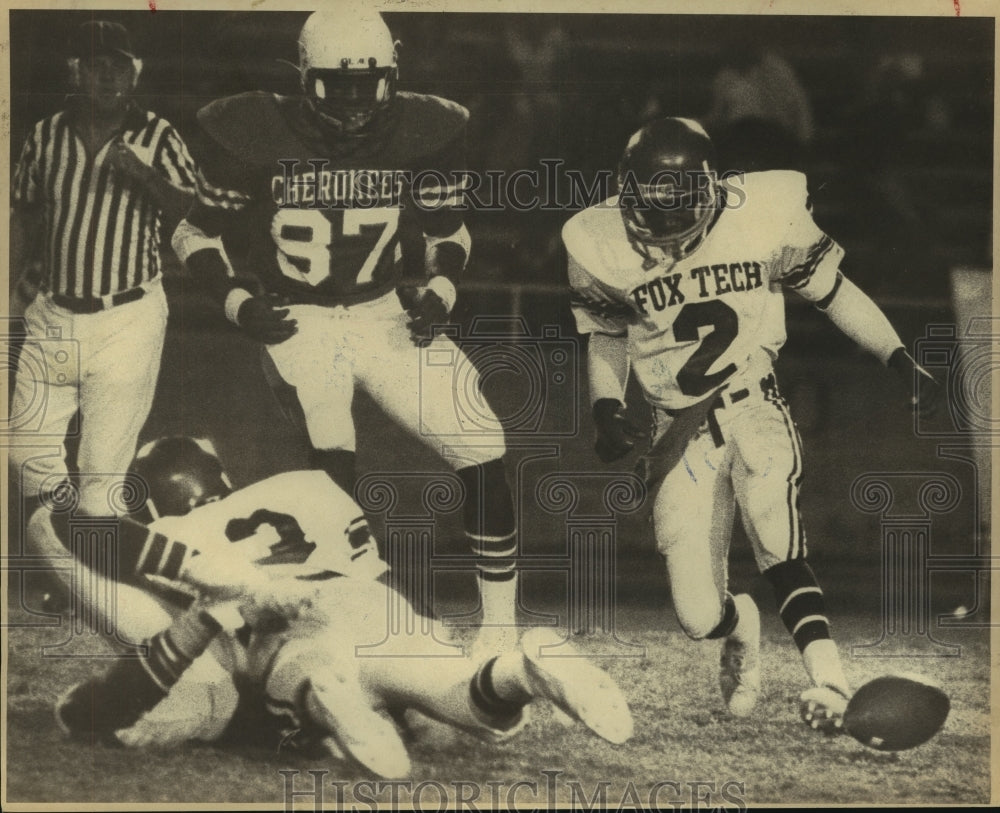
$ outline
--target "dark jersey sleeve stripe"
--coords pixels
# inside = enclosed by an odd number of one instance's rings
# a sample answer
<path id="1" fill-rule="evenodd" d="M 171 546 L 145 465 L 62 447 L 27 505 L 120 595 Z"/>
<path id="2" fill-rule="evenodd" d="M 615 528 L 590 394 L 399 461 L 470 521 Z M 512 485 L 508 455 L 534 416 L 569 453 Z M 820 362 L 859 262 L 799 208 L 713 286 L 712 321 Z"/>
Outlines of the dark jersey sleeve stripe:
<path id="1" fill-rule="evenodd" d="M 833 247 L 833 241 L 829 236 L 825 235 L 811 247 L 804 263 L 794 267 L 782 277 L 782 284 L 786 287 L 794 290 L 804 287 L 809 281 L 822 260 Z"/>

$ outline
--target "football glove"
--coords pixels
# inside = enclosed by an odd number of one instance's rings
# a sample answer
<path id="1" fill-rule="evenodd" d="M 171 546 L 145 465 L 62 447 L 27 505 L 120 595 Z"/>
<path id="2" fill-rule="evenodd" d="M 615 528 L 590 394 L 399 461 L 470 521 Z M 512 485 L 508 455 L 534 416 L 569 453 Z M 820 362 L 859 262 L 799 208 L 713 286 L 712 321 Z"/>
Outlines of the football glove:
<path id="1" fill-rule="evenodd" d="M 237 313 L 237 321 L 241 329 L 250 337 L 266 344 L 277 344 L 285 341 L 297 332 L 297 320 L 287 318 L 288 309 L 280 306 L 285 303 L 277 294 L 267 294 L 260 296 L 255 296 L 245 300 L 240 306 Z"/>
<path id="2" fill-rule="evenodd" d="M 597 437 L 594 448 L 602 462 L 613 462 L 627 455 L 634 447 L 637 440 L 648 437 L 648 433 L 625 417 L 623 408 L 618 400 L 613 398 L 597 399 L 593 406 L 593 418 L 597 432 Z"/>
<path id="3" fill-rule="evenodd" d="M 941 392 L 940 386 L 934 377 L 917 363 L 903 347 L 898 347 L 888 360 L 888 367 L 895 371 L 902 383 L 910 394 L 910 406 L 921 418 L 931 418 L 936 413 Z"/>
<path id="4" fill-rule="evenodd" d="M 419 288 L 411 286 L 404 286 L 396 290 L 400 301 L 410 320 L 406 323 L 415 343 L 431 337 L 433 325 L 447 324 L 449 320 L 449 311 L 447 305 L 437 292 L 430 288 Z"/>

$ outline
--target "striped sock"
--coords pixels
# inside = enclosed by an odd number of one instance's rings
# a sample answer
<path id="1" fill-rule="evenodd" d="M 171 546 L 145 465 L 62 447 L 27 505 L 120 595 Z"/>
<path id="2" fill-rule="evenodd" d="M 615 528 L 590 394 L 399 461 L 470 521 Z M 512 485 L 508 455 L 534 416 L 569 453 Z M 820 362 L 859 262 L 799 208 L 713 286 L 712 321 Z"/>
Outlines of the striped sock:
<path id="1" fill-rule="evenodd" d="M 504 466 L 499 458 L 483 464 L 461 468 L 457 472 L 466 489 L 464 516 L 465 532 L 473 552 L 477 557 L 477 579 L 484 612 L 483 624 L 491 626 L 513 626 L 516 622 L 516 573 L 517 535 L 512 496 L 506 481 Z"/>
<path id="2" fill-rule="evenodd" d="M 727 638 L 736 628 L 740 620 L 740 616 L 733 596 L 727 591 L 725 597 L 723 608 L 723 615 L 721 620 L 717 626 L 704 637 L 707 639 L 714 639 Z"/>
<path id="3" fill-rule="evenodd" d="M 168 628 L 153 636 L 148 642 L 149 650 L 148 657 L 142 662 L 151 679 L 166 693 L 176 683 L 184 672 L 207 647 L 222 625 L 210 614 L 199 607 L 190 609 L 176 619 Z"/>
<path id="4" fill-rule="evenodd" d="M 148 653 L 147 658 L 126 658 L 116 661 L 103 675 L 77 685 L 57 708 L 57 716 L 63 726 L 72 736 L 84 738 L 96 735 L 103 740 L 113 741 L 113 732 L 131 726 L 144 714 L 160 702 L 194 659 L 203 652 L 220 627 L 212 616 L 199 609 L 187 611 L 176 619 L 170 627 L 153 636 L 147 641 Z"/>
<path id="5" fill-rule="evenodd" d="M 780 563 L 770 568 L 763 574 L 772 584 L 781 618 L 801 653 L 813 641 L 830 639 L 831 635 L 822 591 L 811 568 L 803 558 Z"/>

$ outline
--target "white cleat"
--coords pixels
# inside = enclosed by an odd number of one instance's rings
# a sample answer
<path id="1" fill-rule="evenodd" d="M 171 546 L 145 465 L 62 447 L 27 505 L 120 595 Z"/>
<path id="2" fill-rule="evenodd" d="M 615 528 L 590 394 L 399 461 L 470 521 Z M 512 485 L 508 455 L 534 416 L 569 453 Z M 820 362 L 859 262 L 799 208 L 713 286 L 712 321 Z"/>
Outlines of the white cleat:
<path id="1" fill-rule="evenodd" d="M 592 664 L 551 628 L 535 627 L 526 632 L 520 644 L 524 659 L 525 672 L 531 685 L 532 695 L 550 700 L 563 713 L 581 722 L 602 738 L 618 745 L 632 737 L 634 722 L 625 697 L 613 679 L 605 672 Z M 559 645 L 558 653 L 546 653 L 543 649 Z"/>
<path id="2" fill-rule="evenodd" d="M 759 611 L 750 597 L 743 594 L 736 597 L 740 614 L 739 635 L 730 635 L 724 643 L 720 660 L 720 689 L 729 712 L 735 717 L 745 717 L 751 714 L 759 698 L 761 687 L 760 642 L 760 626 Z"/>
<path id="3" fill-rule="evenodd" d="M 410 770 L 410 762 L 406 748 L 393 722 L 370 706 L 356 679 L 341 673 L 312 679 L 305 702 L 310 719 L 329 732 L 330 737 L 323 740 L 323 745 L 332 755 L 345 754 L 365 768 L 386 779 L 406 778 Z"/>
<path id="4" fill-rule="evenodd" d="M 800 696 L 800 714 L 803 720 L 810 728 L 828 734 L 836 734 L 843 733 L 843 720 L 850 696 L 845 690 L 827 685 L 806 689 Z"/>

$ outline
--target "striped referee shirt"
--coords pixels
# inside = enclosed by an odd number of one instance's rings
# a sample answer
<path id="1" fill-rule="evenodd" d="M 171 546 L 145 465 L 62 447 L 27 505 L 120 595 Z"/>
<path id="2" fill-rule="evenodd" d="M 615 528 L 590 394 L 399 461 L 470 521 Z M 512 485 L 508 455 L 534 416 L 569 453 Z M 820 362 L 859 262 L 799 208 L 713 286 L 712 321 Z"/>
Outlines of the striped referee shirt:
<path id="1" fill-rule="evenodd" d="M 15 173 L 12 190 L 14 206 L 37 210 L 43 221 L 45 285 L 50 292 L 78 298 L 94 298 L 133 289 L 160 275 L 160 212 L 156 203 L 136 183 L 113 172 L 107 157 L 113 138 L 91 157 L 72 127 L 73 112 L 62 111 L 37 123 L 24 145 Z M 178 188 L 195 191 L 195 166 L 181 137 L 165 118 L 133 106 L 126 118 L 120 135 L 146 162 Z"/>

